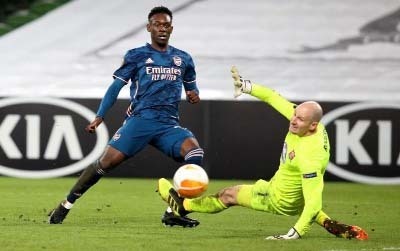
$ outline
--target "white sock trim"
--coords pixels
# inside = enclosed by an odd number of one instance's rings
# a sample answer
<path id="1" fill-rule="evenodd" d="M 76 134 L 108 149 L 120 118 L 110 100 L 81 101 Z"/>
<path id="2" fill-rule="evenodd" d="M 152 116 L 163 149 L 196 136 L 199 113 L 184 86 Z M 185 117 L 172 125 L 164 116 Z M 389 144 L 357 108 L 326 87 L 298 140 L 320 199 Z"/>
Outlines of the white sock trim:
<path id="1" fill-rule="evenodd" d="M 62 203 L 62 206 L 66 208 L 67 209 L 71 209 L 72 208 L 74 204 L 71 203 L 66 200 Z"/>

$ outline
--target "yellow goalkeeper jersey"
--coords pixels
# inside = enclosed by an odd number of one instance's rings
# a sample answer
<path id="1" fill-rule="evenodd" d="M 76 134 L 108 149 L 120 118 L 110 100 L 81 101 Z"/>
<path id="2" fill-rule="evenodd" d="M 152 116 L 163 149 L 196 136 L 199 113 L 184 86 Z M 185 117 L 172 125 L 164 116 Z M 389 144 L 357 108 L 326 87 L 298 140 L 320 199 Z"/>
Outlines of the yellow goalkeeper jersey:
<path id="1" fill-rule="evenodd" d="M 281 155 L 279 168 L 270 181 L 269 192 L 271 203 L 277 212 L 286 215 L 301 215 L 294 226 L 300 235 L 304 235 L 309 229 L 315 217 L 322 207 L 323 176 L 329 160 L 330 152 L 330 148 L 328 136 L 324 126 L 320 122 L 315 133 L 308 136 L 299 137 L 289 131 L 286 135 Z M 295 105 L 287 100 L 271 89 L 254 83 L 252 87 L 251 95 L 267 103 L 289 120 L 294 114 Z"/>

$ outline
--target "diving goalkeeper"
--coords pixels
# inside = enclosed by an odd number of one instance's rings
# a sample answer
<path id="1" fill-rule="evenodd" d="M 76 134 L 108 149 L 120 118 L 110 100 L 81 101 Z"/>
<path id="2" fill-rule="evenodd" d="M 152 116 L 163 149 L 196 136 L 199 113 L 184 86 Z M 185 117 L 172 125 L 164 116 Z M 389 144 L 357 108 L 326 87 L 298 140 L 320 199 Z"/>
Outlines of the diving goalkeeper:
<path id="1" fill-rule="evenodd" d="M 328 136 L 324 126 L 320 123 L 323 113 L 321 106 L 317 102 L 307 101 L 297 106 L 287 100 L 271 89 L 241 78 L 236 68 L 232 67 L 232 76 L 234 80 L 235 98 L 243 93 L 250 94 L 271 106 L 289 120 L 289 131 L 286 135 L 280 160 L 279 168 L 270 181 L 261 179 L 252 185 L 239 185 L 226 188 L 221 190 L 217 194 L 190 199 L 180 197 L 169 181 L 163 178 L 158 181 L 158 191 L 160 195 L 170 206 L 176 215 L 183 216 L 191 212 L 216 213 L 224 210 L 232 206 L 238 205 L 275 214 L 291 216 L 300 215 L 297 221 L 286 234 L 280 234 L 267 237 L 268 240 L 287 240 L 300 238 L 308 232 L 313 222 L 315 222 L 326 229 L 330 233 L 336 236 L 349 239 L 353 238 L 364 240 L 368 238 L 367 234 L 361 227 L 344 224 L 330 218 L 322 209 L 322 195 L 324 183 L 323 178 L 330 156 L 330 148 Z"/>

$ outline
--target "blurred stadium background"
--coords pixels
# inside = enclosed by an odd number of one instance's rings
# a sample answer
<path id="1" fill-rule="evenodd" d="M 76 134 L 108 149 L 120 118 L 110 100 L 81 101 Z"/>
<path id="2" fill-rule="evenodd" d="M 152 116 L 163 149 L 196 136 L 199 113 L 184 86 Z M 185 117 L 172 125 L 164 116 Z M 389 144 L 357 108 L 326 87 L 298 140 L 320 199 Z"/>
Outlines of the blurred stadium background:
<path id="1" fill-rule="evenodd" d="M 142 45 L 150 40 L 145 28 L 148 11 L 156 5 L 165 5 L 174 11 L 174 31 L 170 44 L 191 53 L 197 66 L 198 83 L 203 101 L 201 105 L 191 106 L 182 101 L 181 122 L 195 133 L 206 152 L 205 167 L 212 178 L 229 179 L 233 178 L 244 179 L 269 178 L 277 168 L 283 138 L 287 129 L 287 122 L 266 105 L 248 97 L 233 98 L 230 67 L 236 65 L 244 77 L 274 88 L 294 103 L 312 99 L 321 102 L 326 112 L 325 122 L 331 138 L 332 154 L 327 180 L 345 180 L 376 184 L 400 184 L 400 178 L 400 29 L 400 3 L 396 0 L 302 1 L 254 0 L 244 1 L 218 0 L 134 1 L 127 0 L 19 1 L 3 1 L 1 2 L 0 25 L 4 32 L 0 39 L 0 174 L 6 176 L 29 177 L 52 177 L 76 174 L 89 161 L 97 157 L 105 141 L 121 124 L 124 110 L 128 103 L 129 89 L 124 88 L 116 105 L 108 114 L 103 134 L 91 137 L 83 132 L 112 79 L 111 74 L 120 64 L 126 50 Z M 114 171 L 110 176 L 127 177 L 171 177 L 178 164 L 149 148 Z M 70 116 L 74 126 L 69 135 L 76 135 L 80 142 L 74 145 L 61 144 L 56 152 L 46 155 L 50 132 L 57 128 L 54 118 L 58 115 Z M 37 11 L 33 21 L 11 28 L 9 15 L 30 16 L 33 4 L 39 2 L 54 3 L 43 11 Z M 29 115 L 37 115 L 41 123 L 34 123 Z M 92 113 L 79 112 L 88 108 Z M 58 100 L 68 100 L 67 104 Z"/>

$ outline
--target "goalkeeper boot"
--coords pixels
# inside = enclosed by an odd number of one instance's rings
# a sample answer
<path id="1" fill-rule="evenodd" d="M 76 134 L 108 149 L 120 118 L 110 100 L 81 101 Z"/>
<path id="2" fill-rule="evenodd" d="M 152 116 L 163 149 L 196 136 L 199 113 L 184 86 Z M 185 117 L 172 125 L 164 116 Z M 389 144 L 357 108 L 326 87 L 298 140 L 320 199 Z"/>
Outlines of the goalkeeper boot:
<path id="1" fill-rule="evenodd" d="M 200 223 L 200 222 L 194 219 L 189 218 L 185 216 L 178 216 L 176 215 L 172 212 L 165 212 L 163 216 L 162 217 L 161 222 L 166 226 L 180 226 L 186 228 L 186 227 L 190 227 L 190 228 L 198 226 Z"/>
<path id="2" fill-rule="evenodd" d="M 54 209 L 48 214 L 49 218 L 48 220 L 49 224 L 62 224 L 63 221 L 69 212 L 70 210 L 66 208 L 62 205 L 64 203 L 62 202 Z"/>
<path id="3" fill-rule="evenodd" d="M 174 188 L 173 187 L 172 184 L 166 179 L 164 178 L 162 178 L 158 180 L 158 187 L 157 191 L 163 200 L 168 203 L 169 190 Z"/>
<path id="4" fill-rule="evenodd" d="M 324 221 L 324 228 L 329 232 L 334 235 L 338 237 L 349 239 L 355 238 L 361 240 L 366 240 L 368 239 L 368 235 L 365 230 L 357 226 L 353 226 L 337 222 L 338 221 L 328 219 Z"/>
<path id="5" fill-rule="evenodd" d="M 183 204 L 184 198 L 180 197 L 176 191 L 174 189 L 172 185 L 169 181 L 164 178 L 160 178 L 158 182 L 158 190 L 157 190 L 163 200 L 167 202 L 173 211 L 175 215 L 180 216 L 184 216 L 188 214 L 189 212 L 185 210 Z"/>
<path id="6" fill-rule="evenodd" d="M 172 187 L 169 191 L 169 195 L 167 199 L 167 202 L 174 213 L 179 216 L 185 216 L 190 212 L 185 209 L 183 204 L 184 198 L 179 196 L 179 195 Z"/>
<path id="7" fill-rule="evenodd" d="M 157 190 L 164 201 L 165 201 L 170 205 L 173 212 L 165 212 L 161 220 L 163 224 L 168 226 L 172 226 L 176 225 L 184 227 L 195 227 L 201 224 L 197 220 L 186 217 L 189 212 L 185 210 L 183 206 L 183 202 L 184 198 L 181 198 L 174 189 L 172 185 L 167 179 L 161 178 L 158 182 L 158 188 Z M 177 205 L 175 208 L 171 206 L 171 202 Z M 174 195 L 172 196 L 176 199 L 172 199 L 171 192 Z"/>

